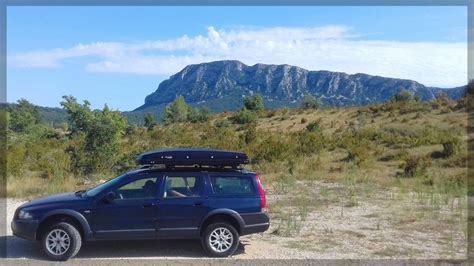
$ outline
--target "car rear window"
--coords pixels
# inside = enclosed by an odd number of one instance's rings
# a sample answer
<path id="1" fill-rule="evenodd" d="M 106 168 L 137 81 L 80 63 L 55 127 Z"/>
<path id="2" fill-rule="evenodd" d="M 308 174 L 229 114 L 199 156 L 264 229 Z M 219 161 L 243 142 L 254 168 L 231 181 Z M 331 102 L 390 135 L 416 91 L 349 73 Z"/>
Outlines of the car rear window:
<path id="1" fill-rule="evenodd" d="M 219 194 L 254 194 L 254 187 L 252 178 L 248 176 L 211 176 L 211 180 L 212 186 L 214 193 Z"/>

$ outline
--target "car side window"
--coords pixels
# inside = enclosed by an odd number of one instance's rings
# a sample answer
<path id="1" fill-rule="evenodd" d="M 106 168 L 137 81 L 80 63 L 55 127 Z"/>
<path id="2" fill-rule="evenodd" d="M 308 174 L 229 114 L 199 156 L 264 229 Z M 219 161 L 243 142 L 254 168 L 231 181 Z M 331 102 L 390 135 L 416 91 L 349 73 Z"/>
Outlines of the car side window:
<path id="1" fill-rule="evenodd" d="M 137 199 L 145 199 L 154 198 L 157 192 L 157 177 L 147 177 L 149 178 L 144 178 L 132 181 L 114 190 L 115 194 L 116 200 Z"/>
<path id="2" fill-rule="evenodd" d="M 193 197 L 197 197 L 202 196 L 204 188 L 204 181 L 202 177 L 198 176 L 187 175 L 185 176 L 166 176 L 165 181 L 165 186 L 163 194 L 163 198 L 176 198 Z"/>
<path id="3" fill-rule="evenodd" d="M 214 194 L 254 194 L 254 186 L 251 177 L 245 176 L 212 176 L 210 177 L 213 190 Z"/>

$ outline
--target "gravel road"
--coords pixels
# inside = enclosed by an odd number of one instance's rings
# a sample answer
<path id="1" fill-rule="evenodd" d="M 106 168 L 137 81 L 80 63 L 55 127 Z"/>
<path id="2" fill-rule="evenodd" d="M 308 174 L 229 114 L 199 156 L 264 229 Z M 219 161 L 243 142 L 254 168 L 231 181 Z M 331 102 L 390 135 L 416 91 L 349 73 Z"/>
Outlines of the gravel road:
<path id="1" fill-rule="evenodd" d="M 410 259 L 419 258 L 426 260 L 408 261 L 420 265 L 430 265 L 431 261 L 425 259 L 449 259 L 448 264 L 452 262 L 461 263 L 465 257 L 465 250 L 466 241 L 462 236 L 458 239 L 450 240 L 454 253 L 446 255 L 443 250 L 446 245 L 440 232 L 431 230 L 418 234 L 419 228 L 412 231 L 397 230 L 394 226 L 388 223 L 389 219 L 381 219 L 380 226 L 386 229 L 380 230 L 365 228 L 373 223 L 366 213 L 375 212 L 384 217 L 381 205 L 371 202 L 355 208 L 348 209 L 342 218 L 338 213 L 338 209 L 330 206 L 323 212 L 310 213 L 307 229 L 301 237 L 281 237 L 271 233 L 276 228 L 272 227 L 266 233 L 247 236 L 241 238 L 240 245 L 235 255 L 226 259 L 215 259 L 207 257 L 201 247 L 199 241 L 180 240 L 142 241 L 109 241 L 84 243 L 78 255 L 67 263 L 82 265 L 117 265 L 134 263 L 147 264 L 165 264 L 169 265 L 184 264 L 196 264 L 211 265 L 217 262 L 234 265 L 253 264 L 256 259 L 264 260 L 265 264 L 275 265 L 316 263 L 326 265 L 334 265 L 335 261 L 327 259 L 340 259 L 363 260 L 364 265 L 396 264 L 405 263 Z M 1 227 L 7 229 L 0 232 L 0 250 L 5 250 L 2 246 L 6 244 L 6 259 L 0 259 L 0 265 L 26 265 L 51 264 L 42 254 L 38 243 L 21 239 L 12 235 L 10 225 L 15 209 L 23 202 L 13 199 L 0 199 L 0 213 L 6 213 L 1 208 L 7 207 L 6 219 L 0 219 Z M 403 259 L 406 261 L 396 260 L 383 261 L 379 259 Z M 391 251 L 383 253 L 377 251 L 381 249 Z M 417 251 L 412 254 L 406 251 Z M 336 245 L 328 247 L 332 243 Z M 375 258 L 379 260 L 369 260 Z"/>

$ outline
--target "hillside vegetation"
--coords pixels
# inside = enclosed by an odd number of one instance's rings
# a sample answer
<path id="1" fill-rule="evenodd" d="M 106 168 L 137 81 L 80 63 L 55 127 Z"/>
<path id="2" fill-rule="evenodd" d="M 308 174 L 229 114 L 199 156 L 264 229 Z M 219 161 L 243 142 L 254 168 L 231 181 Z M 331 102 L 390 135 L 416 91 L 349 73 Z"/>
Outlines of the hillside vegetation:
<path id="1" fill-rule="evenodd" d="M 257 95 L 245 98 L 239 111 L 215 113 L 189 106 L 181 96 L 166 107 L 163 121 L 157 121 L 153 114 L 145 115 L 142 126 L 130 124 L 120 112 L 111 110 L 106 106 L 101 110 L 91 110 L 89 102 L 79 103 L 74 97 L 66 96 L 61 104 L 67 114 L 68 121 L 55 128 L 43 121 L 37 108 L 24 100 L 9 108 L 8 119 L 7 196 L 25 199 L 66 191 L 73 191 L 93 186 L 137 166 L 135 162 L 136 156 L 145 151 L 170 147 L 204 147 L 243 151 L 250 156 L 252 164 L 245 166 L 259 173 L 267 193 L 271 228 L 261 236 L 249 236 L 259 243 L 271 247 L 272 252 L 264 255 L 274 257 L 276 253 L 307 258 L 438 258 L 461 259 L 465 257 L 467 236 L 467 215 L 467 159 L 468 127 L 467 96 L 456 102 L 441 94 L 435 100 L 423 102 L 415 98 L 408 91 L 403 91 L 386 103 L 360 107 L 330 108 L 321 106 L 320 100 L 312 96 L 304 96 L 300 109 L 265 109 L 263 98 Z"/>
<path id="2" fill-rule="evenodd" d="M 421 102 L 407 96 L 384 103 L 363 107 L 331 108 L 318 109 L 319 104 L 308 104 L 299 109 L 265 110 L 260 97 L 249 97 L 242 110 L 234 113 L 210 114 L 204 110 L 190 109 L 181 98 L 168 107 L 164 123 L 156 123 L 153 117 L 148 117 L 144 127 L 129 124 L 119 113 L 108 109 L 91 111 L 87 102 L 80 104 L 72 97 L 66 97 L 62 104 L 69 114 L 68 124 L 58 128 L 43 124 L 37 116 L 37 111 L 25 101 L 10 111 L 8 142 L 8 196 L 23 197 L 79 189 L 136 167 L 134 160 L 137 155 L 145 151 L 167 147 L 205 147 L 244 151 L 252 158 L 252 164 L 248 166 L 262 175 L 265 183 L 280 182 L 282 188 L 298 180 L 318 180 L 336 182 L 343 182 L 350 176 L 357 182 L 369 182 L 386 186 L 396 186 L 416 190 L 435 190 L 448 193 L 464 191 L 466 182 L 467 138 L 466 130 L 467 126 L 466 99 L 455 102 L 441 96 L 430 102 Z"/>

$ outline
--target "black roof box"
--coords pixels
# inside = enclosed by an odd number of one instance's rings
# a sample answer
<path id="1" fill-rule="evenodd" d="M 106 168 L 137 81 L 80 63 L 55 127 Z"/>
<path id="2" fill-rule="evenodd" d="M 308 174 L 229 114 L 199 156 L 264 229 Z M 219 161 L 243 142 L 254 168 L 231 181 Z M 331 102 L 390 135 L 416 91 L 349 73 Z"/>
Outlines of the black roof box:
<path id="1" fill-rule="evenodd" d="M 143 153 L 137 157 L 137 163 L 141 165 L 149 165 L 162 164 L 168 167 L 179 165 L 191 165 L 225 167 L 227 166 L 236 167 L 242 164 L 248 164 L 249 162 L 246 153 L 212 149 L 192 148 L 178 148 L 176 149 L 165 149 Z"/>

